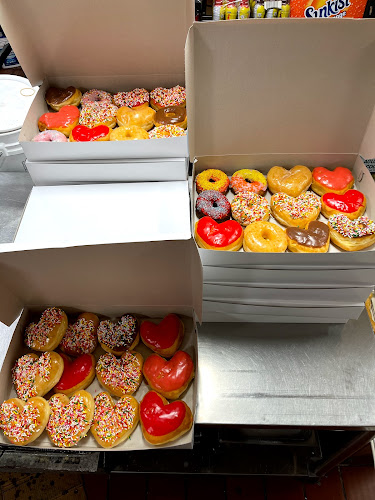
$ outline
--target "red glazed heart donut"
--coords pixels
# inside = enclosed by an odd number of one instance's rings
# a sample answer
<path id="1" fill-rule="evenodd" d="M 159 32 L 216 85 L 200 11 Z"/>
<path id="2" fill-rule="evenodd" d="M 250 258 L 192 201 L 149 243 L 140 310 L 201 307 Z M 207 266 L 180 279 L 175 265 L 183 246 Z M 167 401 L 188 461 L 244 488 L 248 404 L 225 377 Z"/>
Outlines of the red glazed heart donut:
<path id="1" fill-rule="evenodd" d="M 152 350 L 162 356 L 169 357 L 173 356 L 181 344 L 184 336 L 184 324 L 176 314 L 169 314 L 158 324 L 156 324 L 151 321 L 144 321 L 141 323 L 140 332 L 141 338 L 144 344 Z"/>

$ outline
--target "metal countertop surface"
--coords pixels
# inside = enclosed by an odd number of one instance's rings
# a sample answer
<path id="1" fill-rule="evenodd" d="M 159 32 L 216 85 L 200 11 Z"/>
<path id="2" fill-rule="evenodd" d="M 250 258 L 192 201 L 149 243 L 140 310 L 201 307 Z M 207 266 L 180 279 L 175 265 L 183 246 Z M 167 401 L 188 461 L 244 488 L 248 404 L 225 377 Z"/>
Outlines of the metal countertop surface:
<path id="1" fill-rule="evenodd" d="M 323 427 L 375 429 L 375 339 L 365 310 L 357 321 L 351 321 L 344 325 L 303 325 L 220 323 L 206 323 L 199 327 L 198 343 L 199 351 L 198 408 L 196 422 L 202 424 L 221 424 L 263 426 L 312 426 Z M 0 172 L 0 243 L 12 243 L 23 213 L 24 207 L 32 187 L 32 182 L 27 172 Z M 3 362 L 16 322 L 10 328 L 0 323 L 0 367 Z"/>

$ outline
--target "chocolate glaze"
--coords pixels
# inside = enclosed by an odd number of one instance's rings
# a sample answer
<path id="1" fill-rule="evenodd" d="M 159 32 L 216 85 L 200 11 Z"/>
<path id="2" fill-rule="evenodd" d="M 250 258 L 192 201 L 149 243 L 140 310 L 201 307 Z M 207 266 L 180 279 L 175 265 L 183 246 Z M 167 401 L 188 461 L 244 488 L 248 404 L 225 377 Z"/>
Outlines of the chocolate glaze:
<path id="1" fill-rule="evenodd" d="M 286 233 L 289 238 L 295 241 L 299 244 L 309 247 L 317 248 L 324 247 L 326 244 L 330 234 L 329 229 L 327 225 L 321 222 L 317 221 L 313 221 L 309 223 L 308 229 L 302 229 L 295 227 L 289 227 L 286 229 Z"/>
<path id="2" fill-rule="evenodd" d="M 162 125 L 169 125 L 167 124 L 176 125 L 184 121 L 186 117 L 186 108 L 175 106 L 170 106 L 165 108 L 162 108 L 156 112 L 155 116 L 154 121 Z"/>
<path id="3" fill-rule="evenodd" d="M 76 90 L 76 88 L 72 86 L 69 87 L 65 89 L 62 89 L 54 87 L 50 87 L 47 91 L 45 95 L 46 102 L 54 105 L 58 105 L 65 101 L 73 96 Z"/>

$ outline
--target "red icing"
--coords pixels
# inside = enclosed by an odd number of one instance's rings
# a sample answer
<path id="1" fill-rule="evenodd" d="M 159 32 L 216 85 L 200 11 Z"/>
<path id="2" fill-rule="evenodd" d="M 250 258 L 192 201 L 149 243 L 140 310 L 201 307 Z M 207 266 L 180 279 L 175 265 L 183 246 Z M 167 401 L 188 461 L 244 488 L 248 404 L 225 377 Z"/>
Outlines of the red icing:
<path id="1" fill-rule="evenodd" d="M 77 385 L 87 378 L 90 374 L 94 368 L 94 361 L 92 356 L 88 354 L 84 354 L 80 356 L 71 362 L 69 358 L 60 352 L 60 356 L 64 359 L 64 369 L 63 374 L 55 389 L 60 390 L 68 390 L 73 387 Z"/>
<path id="2" fill-rule="evenodd" d="M 322 200 L 327 206 L 331 208 L 339 211 L 343 213 L 351 213 L 355 212 L 360 209 L 364 202 L 364 195 L 360 192 L 356 190 L 348 190 L 344 195 L 340 195 L 333 193 L 327 193 L 323 195 Z"/>
<path id="3" fill-rule="evenodd" d="M 177 390 L 187 383 L 194 369 L 194 366 L 191 357 L 183 351 L 179 351 L 168 361 L 156 354 L 149 356 L 145 362 L 143 368 L 144 374 L 156 389 L 166 392 Z"/>
<path id="4" fill-rule="evenodd" d="M 78 107 L 68 105 L 70 106 L 65 106 L 55 113 L 46 113 L 42 115 L 39 119 L 39 121 L 44 123 L 48 129 L 53 129 L 63 127 L 67 127 L 73 123 L 79 118 L 80 114 Z"/>
<path id="5" fill-rule="evenodd" d="M 178 429 L 184 419 L 186 412 L 185 405 L 180 401 L 178 401 L 165 405 L 160 395 L 153 391 L 149 391 L 144 397 L 140 405 L 140 416 L 143 426 L 148 434 L 155 436 L 164 436 Z"/>
<path id="6" fill-rule="evenodd" d="M 331 189 L 338 191 L 345 189 L 348 185 L 353 182 L 354 178 L 349 169 L 342 167 L 338 167 L 331 171 L 323 167 L 318 167 L 314 169 L 312 174 L 314 179 L 326 188 Z"/>
<path id="7" fill-rule="evenodd" d="M 206 216 L 199 220 L 196 229 L 199 236 L 204 242 L 214 247 L 225 247 L 232 244 L 240 238 L 243 231 L 241 225 L 236 221 L 230 220 L 222 223 L 218 223 L 211 218 Z"/>
<path id="8" fill-rule="evenodd" d="M 181 322 L 179 318 L 174 314 L 169 314 L 157 325 L 149 321 L 141 322 L 140 333 L 142 340 L 151 345 L 157 349 L 167 349 L 173 345 L 178 338 Z"/>
<path id="9" fill-rule="evenodd" d="M 95 141 L 108 135 L 110 131 L 109 127 L 105 125 L 100 125 L 93 128 L 90 128 L 84 125 L 77 125 L 72 131 L 72 136 L 75 141 L 80 142 L 84 142 Z"/>

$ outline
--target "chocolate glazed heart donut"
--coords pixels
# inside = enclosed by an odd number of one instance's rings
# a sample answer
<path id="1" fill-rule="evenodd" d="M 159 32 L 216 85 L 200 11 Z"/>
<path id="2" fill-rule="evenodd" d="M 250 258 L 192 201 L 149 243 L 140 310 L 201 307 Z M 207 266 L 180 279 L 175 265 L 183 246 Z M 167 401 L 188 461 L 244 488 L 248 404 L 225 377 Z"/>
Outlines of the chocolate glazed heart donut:
<path id="1" fill-rule="evenodd" d="M 323 253 L 328 251 L 330 240 L 330 232 L 327 225 L 318 221 L 311 221 L 308 225 L 306 229 L 303 229 L 295 227 L 288 227 L 286 230 L 288 245 L 288 249 L 293 252 L 300 253 Z"/>
<path id="2" fill-rule="evenodd" d="M 128 350 L 133 350 L 139 342 L 139 328 L 138 321 L 132 314 L 124 314 L 116 324 L 110 320 L 105 320 L 100 322 L 97 332 L 99 342 L 101 346 L 105 351 L 119 356 L 123 354 Z"/>

